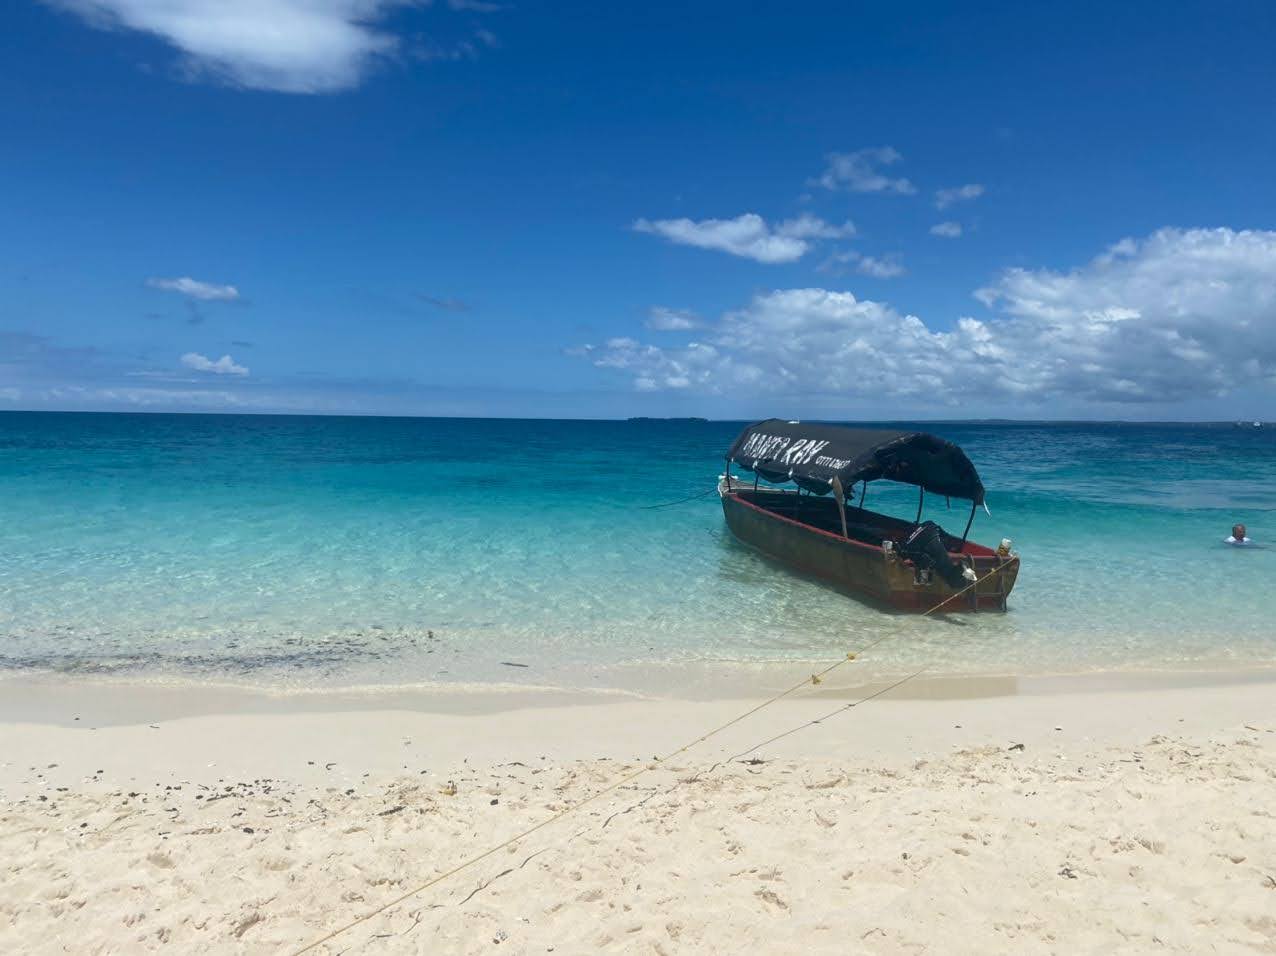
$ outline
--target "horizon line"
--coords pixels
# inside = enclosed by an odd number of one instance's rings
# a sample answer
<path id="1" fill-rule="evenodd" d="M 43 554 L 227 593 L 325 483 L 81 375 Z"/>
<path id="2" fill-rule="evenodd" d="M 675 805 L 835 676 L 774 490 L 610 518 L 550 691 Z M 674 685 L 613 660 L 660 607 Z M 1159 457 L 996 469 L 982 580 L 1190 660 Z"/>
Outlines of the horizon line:
<path id="1" fill-rule="evenodd" d="M 735 423 L 759 421 L 752 417 L 736 418 L 713 418 L 689 415 L 677 416 L 574 417 L 481 415 L 429 415 L 349 412 L 341 413 L 311 412 L 129 410 L 16 409 L 0 409 L 0 414 L 159 416 L 286 418 L 386 419 L 458 421 L 665 422 Z M 1049 425 L 1076 424 L 1151 425 L 1222 425 L 1267 426 L 1269 422 L 1262 419 L 1210 419 L 1014 418 L 1000 417 L 974 418 L 843 418 L 799 417 L 793 421 L 870 424 L 874 423 L 981 424 Z"/>

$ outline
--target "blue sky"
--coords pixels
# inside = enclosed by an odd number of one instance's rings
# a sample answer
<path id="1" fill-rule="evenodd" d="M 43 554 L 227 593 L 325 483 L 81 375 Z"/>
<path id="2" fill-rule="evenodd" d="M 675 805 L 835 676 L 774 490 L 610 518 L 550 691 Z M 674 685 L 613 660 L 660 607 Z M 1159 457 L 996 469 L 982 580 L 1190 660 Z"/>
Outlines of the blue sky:
<path id="1" fill-rule="evenodd" d="M 5 7 L 0 100 L 0 407 L 554 416 L 1093 417 L 1134 419 L 1276 417 L 1276 57 L 1276 9 L 1268 4 L 556 4 L 373 0 L 48 0 Z"/>

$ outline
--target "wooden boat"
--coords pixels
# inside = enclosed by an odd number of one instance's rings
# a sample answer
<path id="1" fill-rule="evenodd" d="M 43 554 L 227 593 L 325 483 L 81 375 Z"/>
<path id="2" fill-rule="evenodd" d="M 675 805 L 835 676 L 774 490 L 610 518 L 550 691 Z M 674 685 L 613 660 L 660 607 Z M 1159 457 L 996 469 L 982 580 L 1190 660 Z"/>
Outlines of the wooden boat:
<path id="1" fill-rule="evenodd" d="M 747 427 L 731 447 L 718 488 L 727 524 L 737 538 L 782 563 L 825 580 L 846 591 L 911 612 L 1005 610 L 1019 570 L 1019 559 L 1005 539 L 996 550 L 967 540 L 977 507 L 984 505 L 984 488 L 973 465 L 958 446 L 928 433 L 851 428 L 770 419 Z M 919 487 L 918 517 L 912 523 L 863 508 L 868 483 L 877 480 L 903 482 Z M 923 498 L 928 493 L 971 500 L 971 512 L 961 539 L 949 534 L 932 522 L 921 522 Z M 754 474 L 751 481 L 731 476 L 732 463 Z M 856 483 L 863 483 L 858 505 L 851 494 Z M 797 488 L 772 487 L 790 483 Z"/>

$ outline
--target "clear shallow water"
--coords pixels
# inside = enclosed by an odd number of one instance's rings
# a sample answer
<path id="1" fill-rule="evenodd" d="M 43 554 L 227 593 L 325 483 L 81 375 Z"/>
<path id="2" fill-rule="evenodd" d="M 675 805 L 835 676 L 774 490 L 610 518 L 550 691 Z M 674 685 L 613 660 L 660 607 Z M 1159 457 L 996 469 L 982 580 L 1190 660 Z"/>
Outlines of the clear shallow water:
<path id="1" fill-rule="evenodd" d="M 621 681 L 625 667 L 672 661 L 827 660 L 890 632 L 862 665 L 875 673 L 897 673 L 929 663 L 939 673 L 1039 673 L 1115 668 L 1213 666 L 1276 661 L 1276 549 L 1243 552 L 1220 544 L 1234 520 L 1244 520 L 1254 538 L 1276 546 L 1276 429 L 1248 431 L 1225 426 L 1042 425 L 1002 424 L 924 426 L 963 445 L 983 476 L 993 517 L 979 513 L 971 537 L 989 544 L 1009 535 L 1024 559 L 1009 613 L 925 619 L 886 613 L 784 571 L 729 537 L 715 495 L 654 511 L 638 508 L 710 490 L 739 423 L 529 421 L 4 413 L 0 415 L 0 673 L 52 671 L 225 679 L 289 687 L 460 681 L 595 685 Z M 877 483 L 869 488 L 869 507 L 911 517 L 916 491 Z M 938 500 L 926 515 L 960 534 L 967 507 Z"/>

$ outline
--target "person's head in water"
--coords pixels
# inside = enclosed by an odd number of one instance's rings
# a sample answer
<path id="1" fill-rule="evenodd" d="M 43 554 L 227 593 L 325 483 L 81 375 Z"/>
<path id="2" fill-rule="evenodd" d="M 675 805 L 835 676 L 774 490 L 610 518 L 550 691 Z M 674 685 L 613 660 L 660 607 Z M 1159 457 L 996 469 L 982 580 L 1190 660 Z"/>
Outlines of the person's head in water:
<path id="1" fill-rule="evenodd" d="M 1246 528 L 1244 524 L 1238 523 L 1233 526 L 1232 531 L 1232 537 L 1238 542 L 1243 541 L 1246 537 Z"/>

